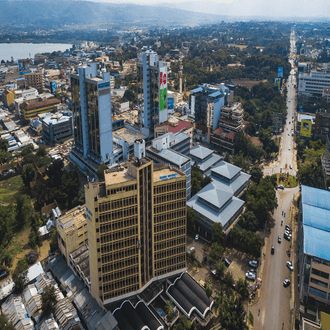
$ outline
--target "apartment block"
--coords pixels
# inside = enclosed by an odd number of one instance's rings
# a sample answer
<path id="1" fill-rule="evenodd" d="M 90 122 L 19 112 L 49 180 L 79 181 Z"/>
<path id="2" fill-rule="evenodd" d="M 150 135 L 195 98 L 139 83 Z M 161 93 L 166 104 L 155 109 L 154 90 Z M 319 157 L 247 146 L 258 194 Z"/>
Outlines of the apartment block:
<path id="1" fill-rule="evenodd" d="M 85 211 L 85 205 L 81 206 L 78 206 L 70 210 L 64 215 L 56 220 L 56 226 L 58 234 L 58 243 L 59 249 L 62 255 L 63 255 L 67 262 L 69 262 L 69 255 L 85 243 L 87 243 L 87 221 Z"/>
<path id="2" fill-rule="evenodd" d="M 56 105 L 60 104 L 60 100 L 56 99 L 57 98 L 53 98 L 51 99 L 47 99 L 43 101 L 41 101 L 38 99 L 34 99 L 30 101 L 26 101 L 21 104 L 21 111 L 23 116 L 25 120 L 28 120 L 32 118 L 37 116 L 39 114 L 47 112 L 51 112 L 54 111 Z"/>
<path id="3" fill-rule="evenodd" d="M 319 97 L 323 95 L 323 90 L 326 88 L 330 88 L 330 72 L 326 70 L 314 70 L 309 73 L 300 73 L 298 80 L 298 96 L 302 96 L 301 95 L 309 97 Z"/>
<path id="4" fill-rule="evenodd" d="M 154 281 L 173 275 L 182 273 L 186 267 L 185 245 L 186 241 L 186 176 L 180 171 L 170 166 L 157 166 L 151 161 L 145 158 L 136 158 L 119 168 L 105 171 L 105 182 L 90 182 L 85 187 L 87 224 L 90 260 L 91 294 L 101 305 L 111 303 L 139 293 L 148 285 Z"/>
<path id="5" fill-rule="evenodd" d="M 330 230 L 329 222 L 330 212 L 330 192 L 325 190 L 310 187 L 301 185 L 301 196 L 298 223 L 298 237 L 299 241 L 298 245 L 299 259 L 299 292 L 300 302 L 304 304 L 313 304 L 317 306 L 326 305 L 330 305 L 330 254 L 329 250 Z"/>
<path id="6" fill-rule="evenodd" d="M 28 73 L 24 75 L 26 88 L 27 87 L 33 87 L 37 89 L 44 89 L 45 87 L 45 81 L 44 72 L 42 69 L 41 71 L 37 71 Z"/>

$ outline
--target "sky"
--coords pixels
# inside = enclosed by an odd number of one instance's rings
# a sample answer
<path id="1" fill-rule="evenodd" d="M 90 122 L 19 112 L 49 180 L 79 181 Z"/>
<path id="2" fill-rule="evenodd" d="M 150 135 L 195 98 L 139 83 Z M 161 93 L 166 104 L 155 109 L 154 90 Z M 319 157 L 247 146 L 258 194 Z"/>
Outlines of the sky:
<path id="1" fill-rule="evenodd" d="M 245 0 L 163 0 L 87 0 L 90 1 L 116 3 L 129 3 L 155 5 L 165 5 L 169 7 L 219 15 L 244 16 L 257 16 L 294 18 L 295 17 L 315 17 L 330 18 L 330 0 Z"/>

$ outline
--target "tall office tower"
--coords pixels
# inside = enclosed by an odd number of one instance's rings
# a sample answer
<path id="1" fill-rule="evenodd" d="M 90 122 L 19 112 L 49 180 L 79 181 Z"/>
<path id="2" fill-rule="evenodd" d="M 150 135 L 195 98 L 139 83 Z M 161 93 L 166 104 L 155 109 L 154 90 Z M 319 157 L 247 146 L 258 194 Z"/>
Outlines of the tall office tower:
<path id="1" fill-rule="evenodd" d="M 78 67 L 77 74 L 71 74 L 72 106 L 73 104 L 73 121 L 75 145 L 70 155 L 70 159 L 79 166 L 80 169 L 87 174 L 89 172 L 95 173 L 99 165 L 103 163 L 111 163 L 113 154 L 112 131 L 111 103 L 110 84 L 110 73 L 103 73 L 103 76 L 97 76 L 97 70 L 96 63 L 92 63 L 87 66 Z"/>
<path id="2" fill-rule="evenodd" d="M 136 159 L 129 162 L 122 167 L 105 171 L 105 182 L 91 182 L 85 187 L 87 223 L 90 257 L 90 268 L 91 292 L 101 305 L 106 304 L 129 297 L 142 291 L 146 286 L 154 281 L 185 271 L 186 263 L 185 249 L 186 239 L 186 176 L 180 171 L 168 166 L 157 167 L 148 158 Z"/>
<path id="3" fill-rule="evenodd" d="M 143 100 L 144 106 L 143 119 L 143 126 L 149 128 L 150 132 L 154 130 L 154 125 L 167 121 L 168 110 L 167 97 L 167 66 L 163 61 L 159 61 L 157 53 L 151 50 L 144 51 L 138 55 L 138 61 L 137 65 L 138 73 L 138 95 L 143 91 Z"/>

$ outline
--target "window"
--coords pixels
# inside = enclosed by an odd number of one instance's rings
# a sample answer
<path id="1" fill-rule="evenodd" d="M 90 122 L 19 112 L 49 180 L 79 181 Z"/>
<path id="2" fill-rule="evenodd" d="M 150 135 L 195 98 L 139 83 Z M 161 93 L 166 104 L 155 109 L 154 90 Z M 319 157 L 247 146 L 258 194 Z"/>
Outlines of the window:
<path id="1" fill-rule="evenodd" d="M 322 277 L 329 280 L 329 274 L 316 269 L 312 268 L 312 274 Z"/>
<path id="2" fill-rule="evenodd" d="M 98 212 L 98 208 L 95 208 L 95 212 Z"/>
<path id="3" fill-rule="evenodd" d="M 328 284 L 322 281 L 320 281 L 314 278 L 311 278 L 311 282 L 320 286 L 325 287 L 323 288 L 328 288 Z"/>
<path id="4" fill-rule="evenodd" d="M 311 287 L 309 289 L 309 293 L 313 295 L 317 296 L 323 299 L 326 299 L 327 295 L 327 293 L 321 290 Z"/>

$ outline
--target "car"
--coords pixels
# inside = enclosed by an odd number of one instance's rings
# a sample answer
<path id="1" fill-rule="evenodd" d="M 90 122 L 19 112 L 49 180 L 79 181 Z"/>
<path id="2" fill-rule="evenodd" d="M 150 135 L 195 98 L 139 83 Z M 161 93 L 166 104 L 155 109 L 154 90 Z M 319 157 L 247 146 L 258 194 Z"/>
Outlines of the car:
<path id="1" fill-rule="evenodd" d="M 195 241 L 198 241 L 199 237 L 199 234 L 196 234 L 195 239 Z"/>
<path id="2" fill-rule="evenodd" d="M 281 243 L 281 238 L 282 237 L 278 236 L 278 243 Z"/>
<path id="3" fill-rule="evenodd" d="M 247 279 L 252 280 L 254 281 L 256 277 L 256 274 L 249 272 L 248 271 L 245 275 Z"/>
<path id="4" fill-rule="evenodd" d="M 289 279 L 285 279 L 283 283 L 284 288 L 285 287 L 288 287 L 290 284 L 290 280 Z"/>
<path id="5" fill-rule="evenodd" d="M 275 249 L 274 245 L 272 245 L 271 250 L 271 254 L 274 254 Z"/>
<path id="6" fill-rule="evenodd" d="M 285 230 L 285 234 L 289 236 L 292 236 L 292 230 L 290 233 L 290 230 Z"/>
<path id="7" fill-rule="evenodd" d="M 251 273 L 256 274 L 256 270 L 254 269 L 248 269 L 247 272 Z"/>
<path id="8" fill-rule="evenodd" d="M 291 227 L 289 225 L 285 225 L 285 230 L 291 231 L 290 230 L 292 231 Z"/>
<path id="9" fill-rule="evenodd" d="M 289 168 L 292 169 L 292 165 L 290 163 Z"/>
<path id="10" fill-rule="evenodd" d="M 282 185 L 278 185 L 277 188 L 280 189 L 284 190 L 284 186 Z"/>
<path id="11" fill-rule="evenodd" d="M 291 124 L 291 121 L 289 121 L 289 124 Z"/>
<path id="12" fill-rule="evenodd" d="M 291 262 L 289 260 L 288 262 L 287 260 L 286 265 L 290 270 L 291 271 L 293 271 L 293 267 Z"/>
<path id="13" fill-rule="evenodd" d="M 291 241 L 291 235 L 284 234 L 284 238 L 289 241 Z"/>
<path id="14" fill-rule="evenodd" d="M 7 271 L 2 271 L 0 274 L 0 278 L 2 278 L 6 276 L 7 275 Z"/>
<path id="15" fill-rule="evenodd" d="M 292 131 L 292 136 L 294 136 L 294 133 Z"/>
<path id="16" fill-rule="evenodd" d="M 232 260 L 226 257 L 225 259 L 225 263 L 226 267 L 229 267 L 232 262 Z"/>
<path id="17" fill-rule="evenodd" d="M 258 266 L 258 262 L 255 260 L 251 260 L 253 261 L 249 261 L 249 265 L 252 267 L 257 268 Z"/>
<path id="18" fill-rule="evenodd" d="M 290 145 L 288 148 L 289 152 L 291 149 Z"/>
<path id="19" fill-rule="evenodd" d="M 192 247 L 188 250 L 188 254 L 192 253 L 195 249 L 195 247 Z"/>
<path id="20" fill-rule="evenodd" d="M 290 136 L 290 133 L 288 133 L 288 136 Z"/>

